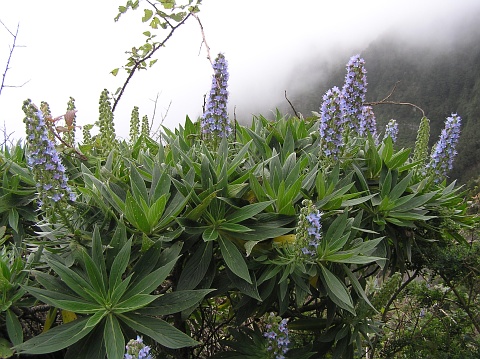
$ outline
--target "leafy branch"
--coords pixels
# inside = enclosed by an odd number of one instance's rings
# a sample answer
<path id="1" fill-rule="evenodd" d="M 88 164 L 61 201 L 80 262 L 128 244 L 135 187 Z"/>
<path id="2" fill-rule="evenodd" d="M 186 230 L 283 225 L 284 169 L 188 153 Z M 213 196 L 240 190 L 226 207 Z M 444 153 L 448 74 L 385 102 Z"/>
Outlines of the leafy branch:
<path id="1" fill-rule="evenodd" d="M 199 11 L 197 5 L 190 6 L 193 0 L 189 0 L 188 13 L 186 11 L 174 12 L 168 14 L 160 9 L 150 1 L 146 1 L 155 9 L 144 9 L 144 16 L 141 18 L 144 23 L 150 21 L 149 26 L 153 29 L 161 28 L 170 30 L 163 40 L 158 42 L 152 40 L 157 36 L 149 31 L 142 32 L 147 38 L 145 44 L 137 48 L 133 47 L 131 51 L 126 51 L 130 56 L 127 63 L 124 67 L 127 71 L 128 75 L 123 85 L 117 89 L 112 108 L 114 112 L 126 88 L 134 74 L 139 70 L 145 69 L 154 65 L 158 59 L 152 59 L 153 55 L 161 48 L 164 47 L 167 42 L 178 28 L 185 23 L 192 14 Z M 139 0 L 135 1 L 129 0 L 126 6 L 119 6 L 119 13 L 115 18 L 115 22 L 130 8 L 134 10 L 139 7 Z M 175 1 L 161 1 L 161 5 L 166 9 L 171 10 L 175 10 Z M 114 76 L 118 75 L 119 67 L 111 71 Z M 183 10 L 187 6 L 178 6 Z"/>

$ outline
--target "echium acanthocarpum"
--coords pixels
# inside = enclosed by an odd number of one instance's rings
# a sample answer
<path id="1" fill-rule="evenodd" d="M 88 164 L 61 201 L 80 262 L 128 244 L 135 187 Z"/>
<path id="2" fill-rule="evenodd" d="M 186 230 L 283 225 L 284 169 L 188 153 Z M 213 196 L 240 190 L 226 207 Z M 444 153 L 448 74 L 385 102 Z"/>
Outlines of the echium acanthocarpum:
<path id="1" fill-rule="evenodd" d="M 370 133 L 375 141 L 377 136 L 376 129 L 376 119 L 373 110 L 372 106 L 362 106 L 362 110 L 359 119 L 359 128 L 358 135 L 367 137 Z"/>
<path id="2" fill-rule="evenodd" d="M 353 55 L 350 59 L 346 66 L 347 72 L 342 92 L 344 103 L 343 110 L 344 122 L 349 132 L 353 132 L 359 134 L 360 126 L 360 120 L 362 117 L 362 108 L 366 99 L 367 81 L 365 65 L 365 61 L 358 55 Z"/>
<path id="3" fill-rule="evenodd" d="M 343 133 L 344 128 L 343 127 L 341 102 L 341 92 L 336 86 L 324 93 L 322 104 L 320 110 L 320 122 L 319 126 L 320 140 L 320 149 L 322 158 L 328 160 L 328 159 L 337 160 L 341 154 L 342 148 L 344 144 Z"/>
<path id="4" fill-rule="evenodd" d="M 398 133 L 398 124 L 396 120 L 394 119 L 390 119 L 385 128 L 384 140 L 385 139 L 389 137 L 391 138 L 393 143 L 395 143 L 397 139 Z"/>
<path id="5" fill-rule="evenodd" d="M 420 175 L 425 172 L 425 163 L 427 159 L 428 155 L 428 144 L 430 136 L 430 120 L 426 117 L 422 117 L 418 130 L 414 149 L 413 158 L 413 162 L 418 163 L 418 164 L 415 168 L 415 173 Z"/>
<path id="6" fill-rule="evenodd" d="M 134 106 L 134 107 L 131 114 L 130 125 L 130 134 L 129 132 L 130 138 L 130 142 L 134 144 L 137 140 L 139 136 L 140 132 L 140 127 L 139 110 L 138 106 Z"/>
<path id="7" fill-rule="evenodd" d="M 320 244 L 322 237 L 322 231 L 321 218 L 322 214 L 313 203 L 311 200 L 303 200 L 302 203 L 303 206 L 300 211 L 296 233 L 295 243 L 298 257 L 314 258 L 317 254 L 317 249 Z"/>
<path id="8" fill-rule="evenodd" d="M 441 182 L 446 176 L 448 171 L 450 171 L 453 167 L 453 162 L 454 158 L 457 154 L 456 148 L 460 135 L 461 117 L 456 114 L 452 114 L 451 117 L 448 117 L 445 122 L 445 126 L 440 135 L 439 140 L 433 148 L 430 158 L 430 161 L 427 165 L 427 174 L 433 175 L 435 183 Z"/>
<path id="9" fill-rule="evenodd" d="M 205 111 L 201 119 L 201 130 L 204 138 L 213 139 L 215 140 L 219 137 L 227 137 L 231 134 L 232 130 L 228 117 L 227 107 L 228 99 L 228 91 L 227 91 L 229 75 L 228 70 L 228 64 L 223 54 L 219 54 L 213 64 L 214 74 L 212 78 L 211 90 L 208 98 Z"/>
<path id="10" fill-rule="evenodd" d="M 287 319 L 283 319 L 277 316 L 271 312 L 267 318 L 266 331 L 264 332 L 264 336 L 267 340 L 267 358 L 278 359 L 285 359 L 285 354 L 289 351 L 288 346 L 290 343 L 288 325 Z"/>
<path id="11" fill-rule="evenodd" d="M 126 348 L 126 352 L 124 356 L 124 359 L 152 359 L 152 355 L 150 353 L 150 347 L 146 345 L 143 342 L 143 338 L 139 337 L 138 335 L 136 339 L 132 339 L 127 343 Z"/>
<path id="12" fill-rule="evenodd" d="M 39 208 L 43 210 L 50 209 L 61 204 L 66 204 L 67 200 L 75 201 L 75 195 L 67 182 L 68 181 L 63 164 L 53 142 L 48 138 L 48 129 L 42 111 L 38 109 L 30 100 L 26 100 L 23 105 L 23 110 L 26 116 L 24 120 L 26 127 L 26 141 L 28 146 L 27 155 L 27 164 L 32 170 L 36 183 Z"/>
<path id="13" fill-rule="evenodd" d="M 97 122 L 99 129 L 99 136 L 101 147 L 102 153 L 107 153 L 115 147 L 116 147 L 116 137 L 113 120 L 114 116 L 111 107 L 110 98 L 108 90 L 104 89 L 101 94 L 99 102 L 99 119 Z"/>
<path id="14" fill-rule="evenodd" d="M 65 123 L 63 135 L 63 140 L 69 145 L 73 147 L 75 144 L 76 121 L 76 116 L 75 99 L 71 96 L 67 104 L 67 111 L 64 116 Z"/>

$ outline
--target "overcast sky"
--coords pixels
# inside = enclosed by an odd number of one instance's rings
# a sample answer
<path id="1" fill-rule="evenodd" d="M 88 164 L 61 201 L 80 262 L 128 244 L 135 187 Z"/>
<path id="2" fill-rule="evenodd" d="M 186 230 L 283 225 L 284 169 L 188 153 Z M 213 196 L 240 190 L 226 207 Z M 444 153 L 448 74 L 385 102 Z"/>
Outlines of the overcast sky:
<path id="1" fill-rule="evenodd" d="M 219 52 L 224 53 L 229 63 L 230 114 L 236 106 L 237 119 L 247 121 L 251 113 L 269 113 L 284 97 L 284 92 L 302 85 L 291 81 L 296 71 L 302 71 L 303 60 L 315 57 L 324 62 L 335 54 L 349 54 L 343 59 L 342 66 L 348 61 L 349 56 L 359 52 L 386 29 L 406 30 L 405 23 L 411 24 L 410 30 L 426 32 L 430 23 L 447 23 L 460 17 L 480 2 L 476 0 L 339 0 L 335 1 L 313 0 L 204 0 L 199 15 L 213 56 Z M 149 25 L 141 23 L 142 11 L 129 12 L 117 22 L 113 20 L 119 6 L 127 2 L 114 0 L 0 0 L 0 19 L 13 33 L 19 25 L 17 43 L 6 78 L 6 84 L 11 86 L 20 85 L 28 81 L 23 87 L 5 87 L 0 97 L 0 127 L 5 123 L 8 133 L 15 132 L 16 139 L 23 136 L 23 113 L 21 109 L 24 99 L 31 98 L 37 105 L 47 100 L 54 116 L 64 114 L 70 95 L 76 99 L 77 125 L 92 124 L 98 119 L 98 99 L 104 87 L 113 92 L 125 81 L 126 73 L 121 71 L 114 78 L 109 71 L 125 64 L 127 57 L 124 52 L 132 47 L 141 45 Z M 115 112 L 116 131 L 119 136 L 127 139 L 131 111 L 134 105 L 140 106 L 140 115 L 153 116 L 154 100 L 158 96 L 155 128 L 164 117 L 164 125 L 172 129 L 184 121 L 187 114 L 194 120 L 201 114 L 203 95 L 209 91 L 212 71 L 206 56 L 198 23 L 192 18 L 177 30 L 164 48 L 157 51 L 158 62 L 150 69 L 135 75 Z M 0 75 L 4 72 L 13 37 L 0 24 Z M 165 33 L 159 33 L 157 39 L 163 39 Z M 311 79 L 319 75 L 312 73 Z"/>

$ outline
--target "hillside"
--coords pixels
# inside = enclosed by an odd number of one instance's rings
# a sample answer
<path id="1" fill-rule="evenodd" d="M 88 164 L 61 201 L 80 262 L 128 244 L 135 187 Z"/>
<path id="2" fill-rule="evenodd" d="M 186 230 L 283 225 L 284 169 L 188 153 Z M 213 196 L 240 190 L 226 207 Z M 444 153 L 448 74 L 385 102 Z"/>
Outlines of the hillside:
<path id="1" fill-rule="evenodd" d="M 421 32 L 400 35 L 394 31 L 384 34 L 371 43 L 361 54 L 366 61 L 368 84 L 367 101 L 378 101 L 386 97 L 395 88 L 389 100 L 412 103 L 422 108 L 431 122 L 431 146 L 435 143 L 442 128 L 445 118 L 452 113 L 458 113 L 463 119 L 462 133 L 459 146 L 459 152 L 451 178 L 456 178 L 465 183 L 470 179 L 477 178 L 480 172 L 480 30 L 477 23 L 480 13 L 476 13 L 446 28 L 440 22 L 429 33 Z M 378 128 L 382 130 L 389 119 L 394 118 L 399 124 L 400 131 L 398 146 L 413 145 L 421 116 L 421 112 L 410 106 L 388 105 L 375 105 Z M 333 86 L 342 86 L 345 73 L 344 65 L 349 59 L 345 58 L 335 66 L 330 65 L 330 72 L 319 83 L 306 91 L 292 95 L 290 99 L 297 111 L 309 116 L 312 110 L 318 111 L 323 93 Z M 292 111 L 286 105 L 282 105 L 282 109 Z"/>

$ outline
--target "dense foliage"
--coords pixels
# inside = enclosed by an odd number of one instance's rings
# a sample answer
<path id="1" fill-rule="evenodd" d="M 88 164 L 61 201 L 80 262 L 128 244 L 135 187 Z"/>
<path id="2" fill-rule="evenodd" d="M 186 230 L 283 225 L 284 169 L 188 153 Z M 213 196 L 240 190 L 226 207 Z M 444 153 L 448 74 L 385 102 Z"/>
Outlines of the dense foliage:
<path id="1" fill-rule="evenodd" d="M 72 145 L 74 103 L 61 119 L 25 100 L 24 107 L 28 143 L 3 148 L 1 155 L 2 184 L 1 207 L 3 229 L 1 257 L 1 349 L 9 355 L 54 353 L 65 358 L 173 357 L 260 358 L 359 357 L 380 352 L 390 356 L 402 338 L 416 331 L 405 324 L 401 335 L 382 325 L 395 318 L 391 305 L 405 298 L 402 291 L 420 274 L 439 276 L 448 293 L 429 294 L 421 285 L 408 290 L 419 292 L 416 306 L 436 319 L 431 303 L 420 298 L 436 295 L 440 308 L 453 295 L 458 301 L 455 320 L 476 344 L 477 312 L 477 288 L 473 284 L 478 272 L 459 278 L 440 263 L 452 247 L 461 257 L 475 250 L 462 235 L 476 223 L 459 188 L 444 177 L 454 154 L 461 118 L 455 114 L 447 119 L 445 129 L 428 157 L 417 155 L 427 151 L 429 128 L 423 126 L 414 149 L 396 149 L 396 123 L 378 130 L 370 107 L 363 104 L 366 90 L 365 63 L 358 55 L 349 60 L 344 87 L 326 92 L 319 116 L 306 118 L 284 117 L 279 112 L 273 122 L 261 116 L 245 127 L 228 119 L 226 112 L 228 72 L 223 54 L 216 58 L 208 113 L 194 123 L 189 118 L 176 130 L 164 128 L 160 138 L 150 138 L 140 123 L 137 109 L 133 110 L 129 142 L 116 139 L 108 91 L 101 92 L 97 136 L 85 129 L 83 144 Z M 466 299 L 462 288 L 473 285 Z M 62 119 L 69 123 L 58 132 Z"/>

